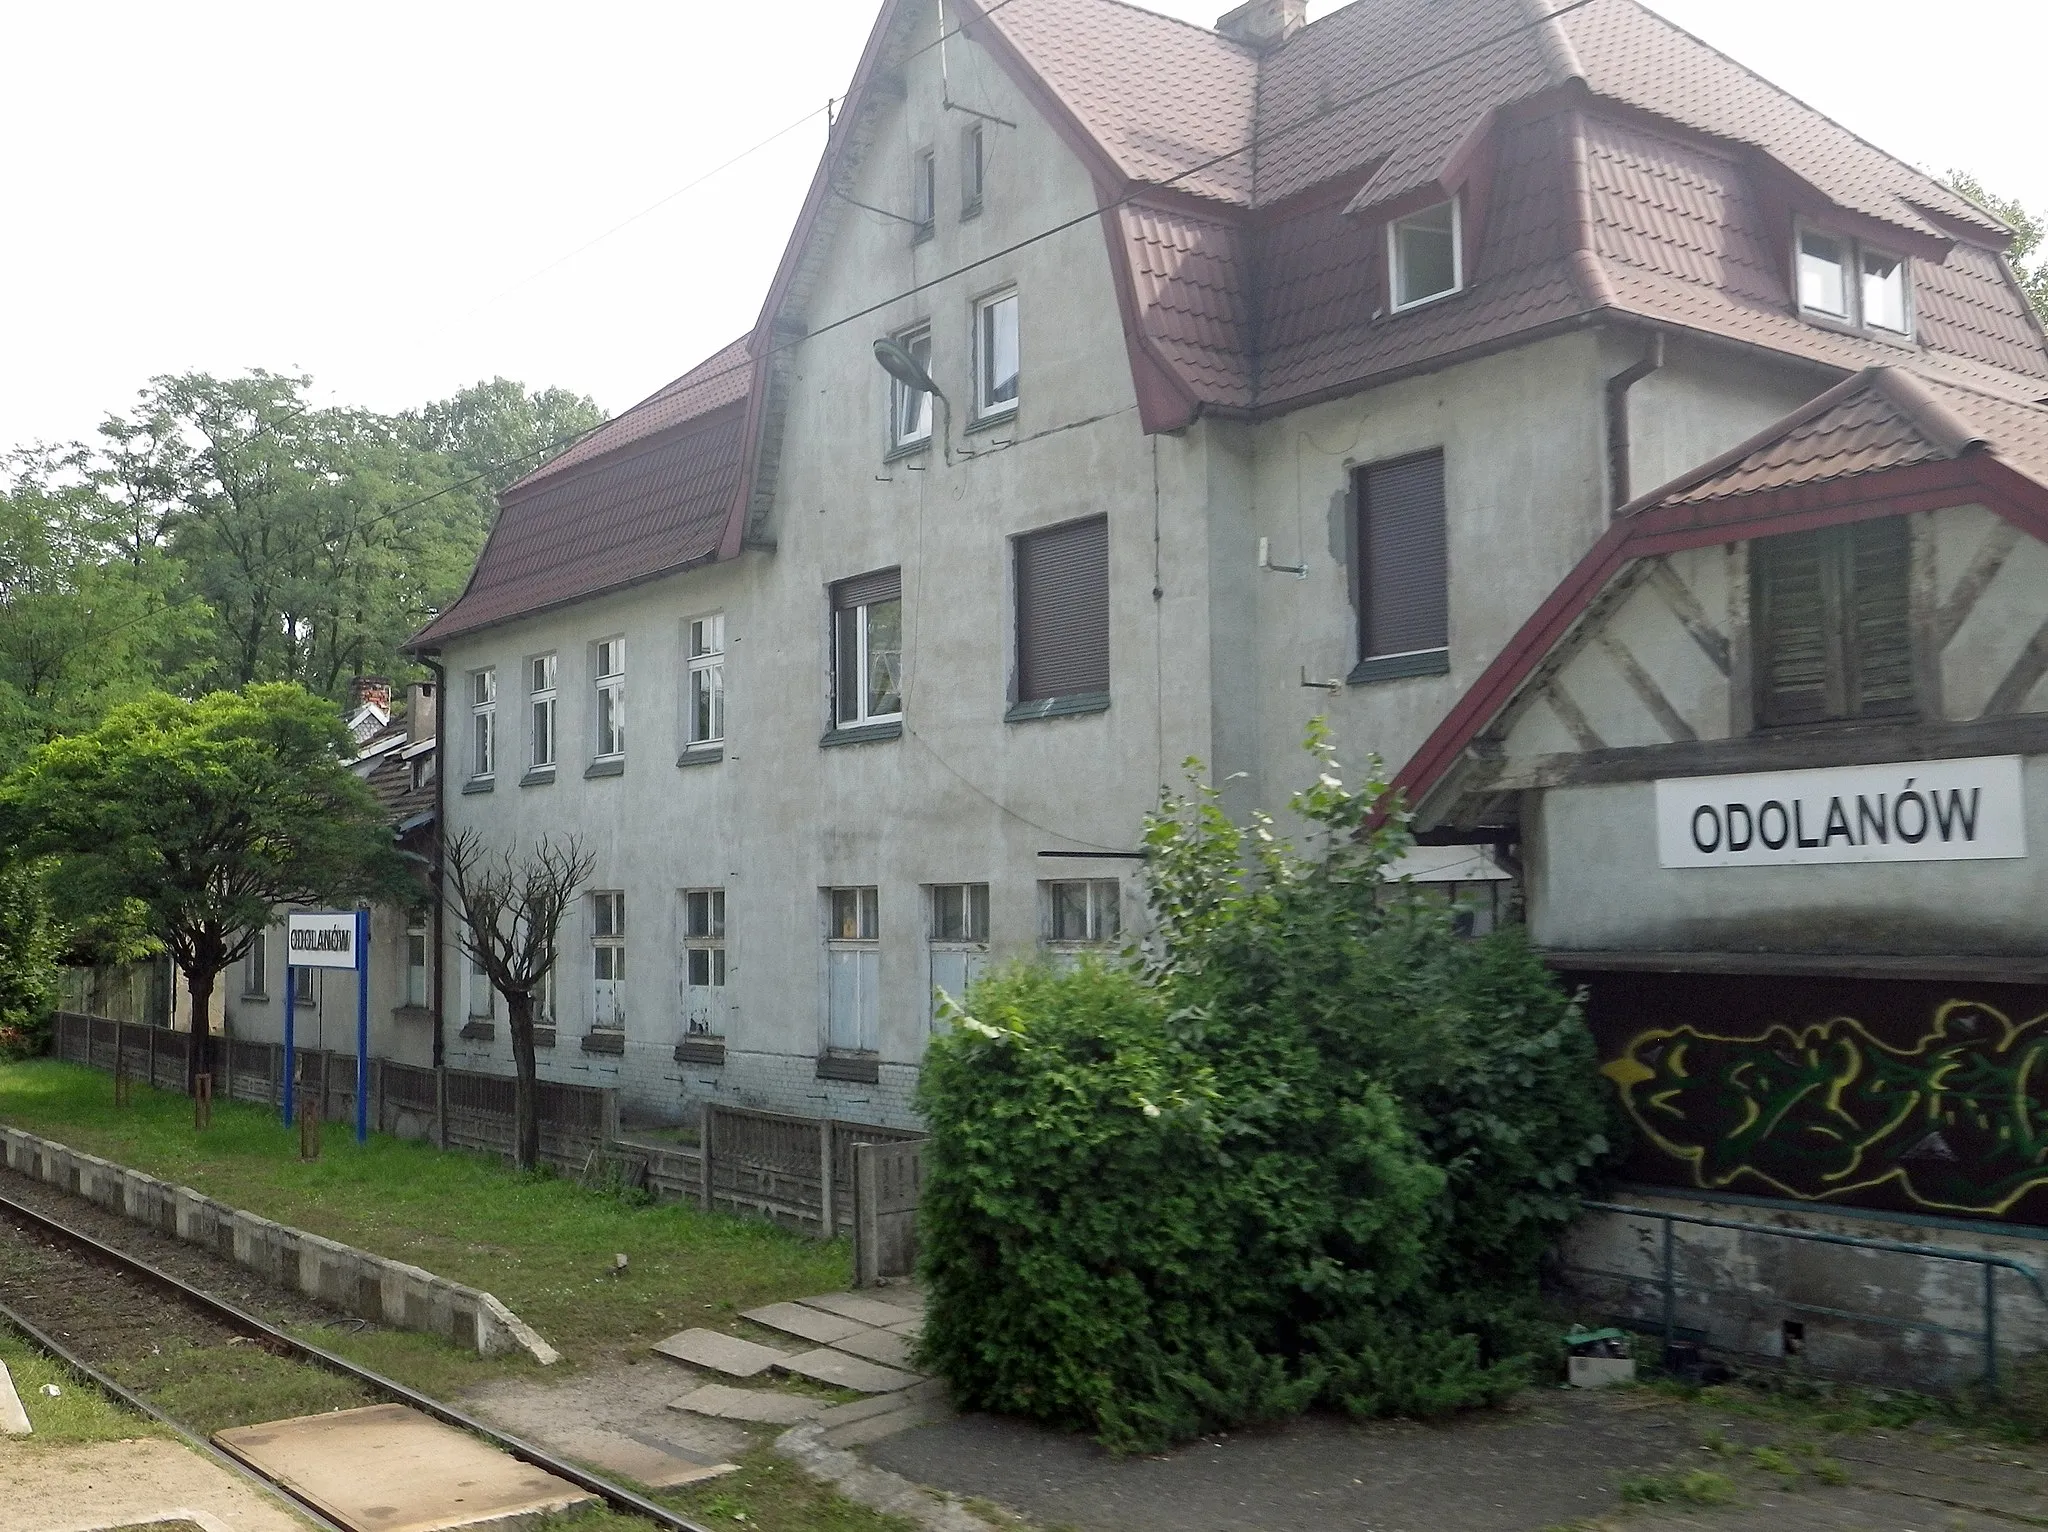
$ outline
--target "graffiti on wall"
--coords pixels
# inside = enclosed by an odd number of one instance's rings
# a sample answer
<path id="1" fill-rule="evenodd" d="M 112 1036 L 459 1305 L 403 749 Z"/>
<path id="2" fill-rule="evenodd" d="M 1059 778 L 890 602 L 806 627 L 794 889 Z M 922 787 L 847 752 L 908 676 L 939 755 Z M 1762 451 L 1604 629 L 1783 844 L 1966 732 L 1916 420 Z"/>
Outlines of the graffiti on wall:
<path id="1" fill-rule="evenodd" d="M 2003 1215 L 2030 1192 L 2048 1186 L 2048 1012 L 2018 1023 L 1993 1005 L 1971 999 L 1938 1003 L 1924 1032 L 1909 1044 L 1888 1042 L 1853 1016 L 1718 1032 L 1687 1023 L 1657 1027 L 1633 1034 L 1604 1068 L 1637 1126 L 1663 1153 L 1688 1164 L 1698 1188 L 1780 1194 L 1803 1200 L 1847 1198 L 1881 1189 L 1931 1212 Z"/>

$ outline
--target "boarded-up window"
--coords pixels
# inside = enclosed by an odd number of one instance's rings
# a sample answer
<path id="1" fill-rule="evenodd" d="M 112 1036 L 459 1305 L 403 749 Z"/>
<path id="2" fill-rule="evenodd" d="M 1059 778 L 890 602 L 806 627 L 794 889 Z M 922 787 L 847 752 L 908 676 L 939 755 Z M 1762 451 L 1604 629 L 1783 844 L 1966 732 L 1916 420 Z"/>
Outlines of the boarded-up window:
<path id="1" fill-rule="evenodd" d="M 1836 528 L 1758 540 L 1752 544 L 1753 607 L 1759 723 L 1768 726 L 1911 714 L 1915 709 L 1909 609 L 1910 544 L 1904 519 L 1888 518 Z"/>
<path id="2" fill-rule="evenodd" d="M 1367 467 L 1358 471 L 1359 533 L 1362 658 L 1370 659 L 1442 650 L 1448 648 L 1448 587 L 1443 453 L 1438 450 Z"/>
<path id="3" fill-rule="evenodd" d="M 1016 544 L 1018 651 L 1018 701 L 1025 702 L 1108 693 L 1109 685 L 1107 518 L 1098 517 L 1018 538 Z"/>

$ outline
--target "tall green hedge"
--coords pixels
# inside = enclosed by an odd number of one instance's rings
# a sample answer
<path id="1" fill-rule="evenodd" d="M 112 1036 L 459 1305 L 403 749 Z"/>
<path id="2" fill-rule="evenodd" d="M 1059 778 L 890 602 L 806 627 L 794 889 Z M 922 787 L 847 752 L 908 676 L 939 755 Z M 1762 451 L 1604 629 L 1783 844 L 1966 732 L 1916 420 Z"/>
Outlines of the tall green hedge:
<path id="1" fill-rule="evenodd" d="M 60 933 L 51 918 L 40 880 L 28 866 L 0 864 L 0 1059 L 27 1057 L 43 1052 L 47 1045 L 51 1012 L 56 996 L 56 961 L 61 945 Z"/>
<path id="2" fill-rule="evenodd" d="M 1606 1152 L 1607 1119 L 1590 1038 L 1574 1005 L 1514 931 L 1473 941 L 1457 937 L 1449 911 L 1384 880 L 1383 869 L 1407 844 L 1399 819 L 1374 820 L 1384 785 L 1345 789 L 1319 738 L 1320 776 L 1294 807 L 1312 829 L 1307 847 L 1288 846 L 1266 821 L 1232 826 L 1209 791 L 1166 801 L 1147 829 L 1154 928 L 1146 959 L 1004 969 L 981 981 L 927 1058 L 920 1099 L 931 1129 L 921 1227 L 930 1306 L 924 1354 L 964 1404 L 1088 1430 L 1118 1449 L 1148 1449 L 1211 1429 L 1279 1418 L 1319 1401 L 1361 1414 L 1432 1415 L 1497 1399 L 1524 1382 L 1538 1263 Z"/>

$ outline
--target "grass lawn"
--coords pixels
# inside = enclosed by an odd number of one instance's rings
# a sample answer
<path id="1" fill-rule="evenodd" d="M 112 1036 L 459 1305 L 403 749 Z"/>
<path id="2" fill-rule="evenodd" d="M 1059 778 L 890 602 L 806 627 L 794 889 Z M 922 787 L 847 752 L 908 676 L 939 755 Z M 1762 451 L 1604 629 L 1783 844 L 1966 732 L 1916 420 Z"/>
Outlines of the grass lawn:
<path id="1" fill-rule="evenodd" d="M 0 1323 L 0 1363 L 5 1363 L 34 1431 L 22 1447 L 119 1441 L 164 1434 L 154 1422 L 130 1412 Z M 60 1389 L 55 1398 L 44 1392 L 46 1384 Z"/>
<path id="2" fill-rule="evenodd" d="M 132 1107 L 114 1107 L 111 1076 L 77 1066 L 40 1060 L 0 1066 L 0 1124 L 21 1128 L 195 1189 L 230 1205 L 418 1266 L 495 1294 L 574 1363 L 610 1361 L 692 1324 L 726 1329 L 740 1309 L 847 1287 L 851 1262 L 847 1242 L 820 1243 L 767 1224 L 673 1205 L 645 1206 L 544 1175 L 519 1176 L 494 1159 L 376 1135 L 360 1149 L 347 1131 L 329 1124 L 320 1161 L 301 1163 L 295 1136 L 264 1107 L 218 1102 L 212 1128 L 195 1135 L 188 1099 L 136 1086 Z M 364 1336 L 338 1328 L 317 1333 L 320 1343 L 444 1398 L 482 1379 L 532 1365 L 518 1358 L 479 1362 L 423 1337 L 387 1332 Z M 613 1275 L 614 1255 L 629 1257 L 624 1275 Z"/>

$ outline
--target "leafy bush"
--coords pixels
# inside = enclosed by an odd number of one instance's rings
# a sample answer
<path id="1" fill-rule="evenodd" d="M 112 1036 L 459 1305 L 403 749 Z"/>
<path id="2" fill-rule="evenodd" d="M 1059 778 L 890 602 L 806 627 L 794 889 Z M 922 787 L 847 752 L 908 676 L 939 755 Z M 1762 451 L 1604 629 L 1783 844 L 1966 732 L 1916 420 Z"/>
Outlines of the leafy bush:
<path id="1" fill-rule="evenodd" d="M 42 1053 L 48 1046 L 51 1012 L 56 993 L 56 961 L 62 940 L 51 918 L 39 879 L 25 866 L 0 867 L 0 1060 L 29 1057 Z"/>
<path id="2" fill-rule="evenodd" d="M 1592 1044 L 1577 1010 L 1514 931 L 1476 941 L 1457 938 L 1449 913 L 1386 881 L 1386 867 L 1409 843 L 1399 816 L 1375 817 L 1385 785 L 1345 790 L 1321 736 L 1311 736 L 1322 769 L 1293 807 L 1313 829 L 1308 850 L 1282 842 L 1268 820 L 1232 826 L 1211 789 L 1164 801 L 1147 828 L 1154 939 L 1145 959 L 1002 970 L 984 979 L 927 1057 L 920 1102 L 931 1128 L 921 1224 L 930 1305 L 924 1355 L 964 1404 L 1085 1428 L 1120 1450 L 1154 1447 L 1210 1429 L 1279 1418 L 1319 1401 L 1363 1414 L 1433 1415 L 1496 1400 L 1523 1382 L 1538 1265 L 1607 1147 Z"/>

